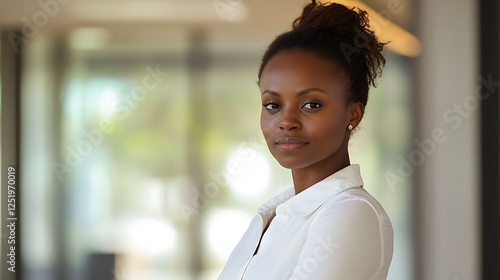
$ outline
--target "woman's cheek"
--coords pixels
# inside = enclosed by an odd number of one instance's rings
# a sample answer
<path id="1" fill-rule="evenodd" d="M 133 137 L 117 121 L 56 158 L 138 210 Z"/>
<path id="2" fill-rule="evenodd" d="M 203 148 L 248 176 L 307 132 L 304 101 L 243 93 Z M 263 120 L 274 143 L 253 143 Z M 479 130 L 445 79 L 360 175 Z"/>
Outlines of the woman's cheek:
<path id="1" fill-rule="evenodd" d="M 266 140 L 267 142 L 272 134 L 272 131 L 269 126 L 269 123 L 263 123 L 261 126 L 261 128 L 263 135 Z"/>

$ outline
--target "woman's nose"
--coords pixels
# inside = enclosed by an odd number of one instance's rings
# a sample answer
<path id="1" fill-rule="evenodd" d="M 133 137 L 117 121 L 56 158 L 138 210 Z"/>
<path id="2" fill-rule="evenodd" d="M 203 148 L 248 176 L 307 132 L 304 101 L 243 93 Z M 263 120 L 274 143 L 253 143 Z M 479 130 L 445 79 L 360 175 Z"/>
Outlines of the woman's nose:
<path id="1" fill-rule="evenodd" d="M 288 130 L 286 131 L 299 129 L 303 126 L 302 125 L 298 118 L 296 114 L 291 112 L 283 112 L 282 118 L 281 119 L 279 123 L 279 128 L 282 130 Z"/>

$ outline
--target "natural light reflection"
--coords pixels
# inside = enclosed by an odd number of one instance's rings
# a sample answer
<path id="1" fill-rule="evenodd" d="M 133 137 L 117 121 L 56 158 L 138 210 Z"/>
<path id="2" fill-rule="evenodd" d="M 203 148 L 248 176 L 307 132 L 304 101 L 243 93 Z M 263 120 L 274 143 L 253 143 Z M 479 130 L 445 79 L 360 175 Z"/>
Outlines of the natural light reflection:
<path id="1" fill-rule="evenodd" d="M 119 101 L 119 92 L 114 88 L 106 88 L 100 93 L 99 108 L 100 114 L 105 117 L 109 117 L 112 116 L 115 111 L 115 106 Z"/>
<path id="2" fill-rule="evenodd" d="M 258 196 L 264 193 L 268 187 L 270 175 L 270 167 L 268 161 L 260 152 L 253 148 L 240 148 L 233 152 L 229 157 L 226 166 L 226 171 L 230 178 L 229 182 L 229 186 L 235 195 L 241 198 L 245 198 Z"/>
<path id="3" fill-rule="evenodd" d="M 246 212 L 237 210 L 217 209 L 218 210 L 213 210 L 207 213 L 204 229 L 206 242 L 210 251 L 210 255 L 218 258 L 222 261 L 225 261 L 242 236 L 252 218 L 253 217 Z M 229 222 L 232 226 L 227 226 Z"/>
<path id="4" fill-rule="evenodd" d="M 128 223 L 125 227 L 124 237 L 124 249 L 130 251 L 142 254 L 148 254 L 153 255 L 166 253 L 174 248 L 177 238 L 174 229 L 171 224 L 163 220 L 151 218 L 142 218 Z"/>

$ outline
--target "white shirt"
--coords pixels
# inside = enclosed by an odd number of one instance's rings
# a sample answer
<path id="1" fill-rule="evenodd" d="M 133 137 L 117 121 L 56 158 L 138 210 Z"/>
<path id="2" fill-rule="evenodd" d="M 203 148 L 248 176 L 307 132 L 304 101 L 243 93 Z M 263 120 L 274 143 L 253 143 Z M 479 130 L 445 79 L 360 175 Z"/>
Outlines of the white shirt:
<path id="1" fill-rule="evenodd" d="M 218 280 L 301 280 L 305 279 L 324 280 L 379 280 L 386 279 L 393 252 L 393 231 L 390 219 L 378 201 L 362 188 L 363 184 L 358 164 L 351 164 L 296 195 L 294 189 L 290 188 L 266 202 L 258 209 L 258 213 L 253 219 L 244 235 L 231 254 Z"/>

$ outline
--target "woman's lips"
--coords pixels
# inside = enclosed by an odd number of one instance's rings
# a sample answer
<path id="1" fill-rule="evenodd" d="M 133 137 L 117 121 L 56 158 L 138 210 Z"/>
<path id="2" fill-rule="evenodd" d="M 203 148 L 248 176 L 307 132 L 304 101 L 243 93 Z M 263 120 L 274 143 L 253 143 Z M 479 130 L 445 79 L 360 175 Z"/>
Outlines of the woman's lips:
<path id="1" fill-rule="evenodd" d="M 305 140 L 299 138 L 291 137 L 282 137 L 276 141 L 276 145 L 280 148 L 284 150 L 296 150 L 301 148 L 305 146 L 309 143 Z"/>

